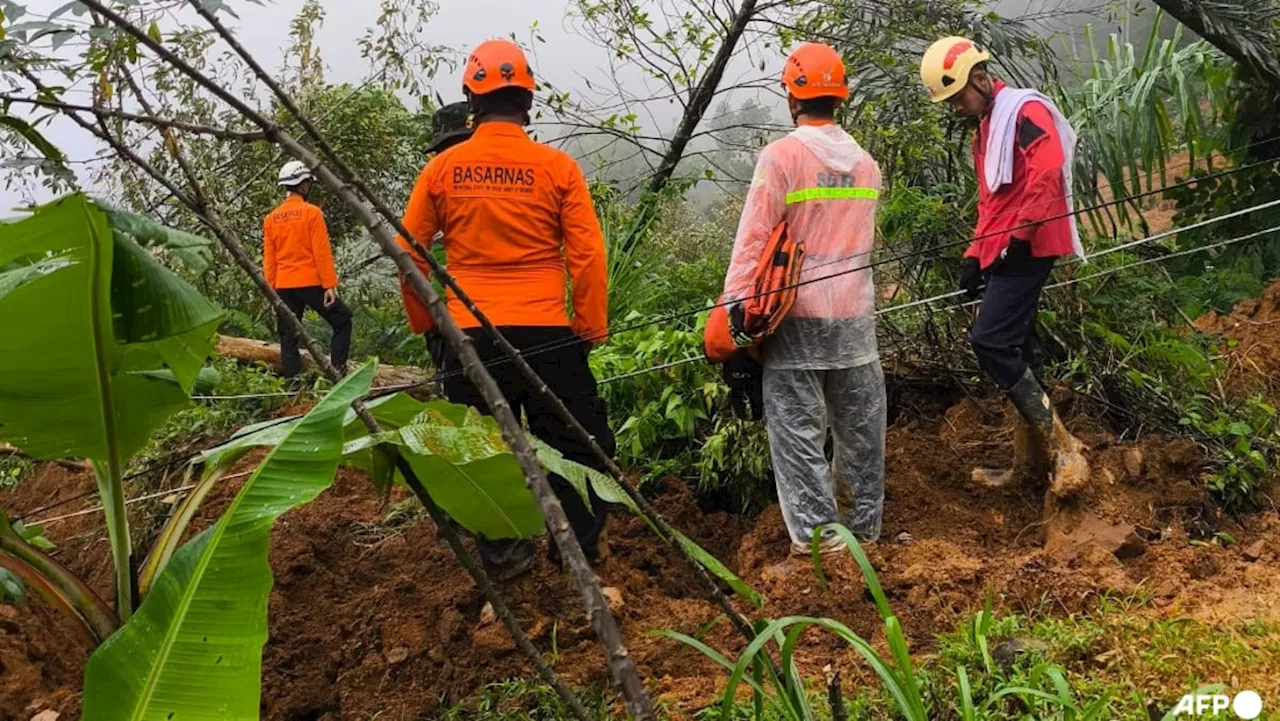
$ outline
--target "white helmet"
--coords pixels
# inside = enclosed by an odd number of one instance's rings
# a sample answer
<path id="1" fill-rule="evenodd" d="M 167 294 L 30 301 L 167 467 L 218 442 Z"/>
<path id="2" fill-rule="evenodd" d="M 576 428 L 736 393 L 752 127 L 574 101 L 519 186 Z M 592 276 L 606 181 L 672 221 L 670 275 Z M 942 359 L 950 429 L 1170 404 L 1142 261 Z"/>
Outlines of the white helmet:
<path id="1" fill-rule="evenodd" d="M 278 185 L 286 187 L 294 187 L 305 181 L 313 179 L 313 175 L 304 163 L 296 160 L 286 163 L 280 170 L 278 176 Z"/>

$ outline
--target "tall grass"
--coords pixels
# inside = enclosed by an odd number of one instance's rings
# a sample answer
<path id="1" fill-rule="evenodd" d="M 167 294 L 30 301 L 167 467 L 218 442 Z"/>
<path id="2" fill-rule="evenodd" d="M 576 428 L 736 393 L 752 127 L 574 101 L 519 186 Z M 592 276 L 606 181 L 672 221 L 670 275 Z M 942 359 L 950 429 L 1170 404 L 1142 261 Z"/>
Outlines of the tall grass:
<path id="1" fill-rule="evenodd" d="M 995 625 L 991 597 L 972 625 L 975 643 L 982 653 L 984 675 L 990 680 L 977 690 L 966 667 L 959 664 L 954 671 L 955 686 L 934 683 L 927 694 L 925 689 L 928 676 L 915 667 L 901 623 L 893 612 L 871 562 L 854 536 L 841 525 L 826 527 L 844 540 L 860 569 L 883 624 L 888 647 L 887 657 L 844 624 L 833 619 L 798 616 L 760 622 L 757 635 L 734 661 L 695 638 L 671 631 L 659 632 L 694 648 L 730 672 L 719 712 L 722 721 L 734 718 L 738 688 L 744 684 L 752 691 L 752 719 L 781 718 L 791 721 L 817 721 L 812 694 L 796 663 L 796 651 L 802 636 L 811 628 L 829 632 L 848 643 L 875 673 L 899 718 L 915 721 L 954 717 L 967 721 L 998 718 L 1058 719 L 1062 721 L 1096 721 L 1110 710 L 1110 699 L 1104 696 L 1083 704 L 1073 694 L 1062 667 L 1043 660 L 1011 679 L 993 659 L 987 639 Z M 828 590 L 817 545 L 824 529 L 816 531 L 811 551 L 821 590 Z M 775 664 L 771 651 L 778 656 Z"/>
<path id="2" fill-rule="evenodd" d="M 1077 83 L 1076 87 L 1053 86 L 1054 99 L 1080 137 L 1075 166 L 1075 182 L 1079 204 L 1129 196 L 1171 183 L 1166 160 L 1180 151 L 1187 151 L 1192 162 L 1203 162 L 1205 153 L 1216 145 L 1223 126 L 1217 112 L 1231 77 L 1231 63 L 1208 43 L 1201 41 L 1183 44 L 1181 24 L 1169 39 L 1159 37 L 1161 23 L 1158 15 L 1145 42 L 1145 51 L 1139 52 L 1128 35 L 1110 34 L 1103 53 L 1098 49 L 1092 27 L 1085 27 L 1083 52 L 1074 42 L 1069 49 Z M 1129 227 L 1144 227 L 1138 200 L 1116 205 L 1113 211 L 1094 211 L 1089 215 L 1095 230 L 1102 235 L 1114 220 Z M 1098 186 L 1099 176 L 1110 186 L 1102 190 Z"/>

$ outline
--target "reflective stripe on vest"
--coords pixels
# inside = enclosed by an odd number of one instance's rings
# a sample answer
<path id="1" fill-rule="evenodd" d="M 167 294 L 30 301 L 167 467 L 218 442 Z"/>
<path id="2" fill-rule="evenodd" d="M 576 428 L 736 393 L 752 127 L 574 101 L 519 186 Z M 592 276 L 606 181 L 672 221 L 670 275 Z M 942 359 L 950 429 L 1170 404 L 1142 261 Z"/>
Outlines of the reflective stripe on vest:
<path id="1" fill-rule="evenodd" d="M 785 195 L 785 201 L 787 205 L 795 204 L 811 200 L 828 199 L 859 199 L 874 200 L 878 199 L 878 190 L 873 188 L 857 187 L 822 187 L 820 188 L 808 188 L 794 191 Z"/>

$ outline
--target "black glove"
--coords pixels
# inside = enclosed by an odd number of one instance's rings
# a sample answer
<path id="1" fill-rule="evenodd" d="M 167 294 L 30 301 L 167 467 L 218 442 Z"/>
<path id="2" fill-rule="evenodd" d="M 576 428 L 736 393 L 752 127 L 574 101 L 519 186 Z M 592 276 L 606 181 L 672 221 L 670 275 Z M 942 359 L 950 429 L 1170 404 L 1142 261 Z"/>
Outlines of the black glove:
<path id="1" fill-rule="evenodd" d="M 424 334 L 427 350 L 433 365 L 437 373 L 442 372 L 445 355 L 446 342 L 442 335 L 437 331 L 432 331 Z"/>
<path id="2" fill-rule="evenodd" d="M 968 300 L 976 300 L 985 284 L 978 258 L 966 257 L 963 261 L 960 282 L 960 288 L 964 290 Z"/>
<path id="3" fill-rule="evenodd" d="M 1031 259 L 1031 242 L 1016 237 L 1012 237 L 1009 244 L 1004 248 L 993 266 L 993 270 L 1015 272 L 1022 267 L 1024 263 Z"/>
<path id="4" fill-rule="evenodd" d="M 722 365 L 723 377 L 730 390 L 729 400 L 735 414 L 739 419 L 757 421 L 763 419 L 763 377 L 762 366 L 753 359 L 744 350 L 737 353 L 728 361 Z M 751 408 L 748 412 L 748 402 Z"/>

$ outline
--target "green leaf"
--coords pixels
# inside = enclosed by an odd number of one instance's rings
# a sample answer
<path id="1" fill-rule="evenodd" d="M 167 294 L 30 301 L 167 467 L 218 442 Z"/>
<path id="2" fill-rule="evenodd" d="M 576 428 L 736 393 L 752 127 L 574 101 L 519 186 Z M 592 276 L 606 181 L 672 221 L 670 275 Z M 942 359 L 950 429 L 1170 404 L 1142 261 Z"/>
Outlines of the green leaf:
<path id="1" fill-rule="evenodd" d="M 150 39 L 157 43 L 162 43 L 162 39 L 161 32 L 158 25 L 154 19 L 148 27 L 146 33 Z"/>
<path id="2" fill-rule="evenodd" d="M 495 421 L 470 409 L 461 423 L 436 409 L 429 409 L 408 425 L 384 434 L 376 440 L 396 445 L 438 505 L 467 530 L 491 538 L 527 538 L 543 532 L 544 524 L 539 507 L 527 487 L 519 465 L 504 443 Z"/>
<path id="3" fill-rule="evenodd" d="M 0 115 L 0 127 L 6 128 L 24 139 L 37 150 L 47 159 L 56 163 L 61 163 L 64 158 L 63 153 L 30 124 L 23 119 L 7 115 Z M 55 51 L 58 43 L 55 39 Z"/>
<path id="4" fill-rule="evenodd" d="M 274 521 L 284 513 L 315 498 L 331 484 L 342 453 L 343 414 L 351 402 L 368 391 L 375 367 L 370 363 L 346 378 L 294 426 L 249 478 L 219 522 L 183 547 L 172 559 L 131 621 L 94 653 L 86 669 L 84 721 L 191 721 L 259 718 L 262 649 L 267 637 L 266 607 L 272 581 L 268 557 L 269 535 Z"/>
<path id="5" fill-rule="evenodd" d="M 0 603 L 11 602 L 17 605 L 25 605 L 26 601 L 26 589 L 20 578 L 3 568 L 0 568 Z"/>
<path id="6" fill-rule="evenodd" d="M 112 234 L 105 213 L 79 194 L 37 208 L 32 218 L 0 226 L 0 327 L 6 328 L 0 339 L 0 437 L 40 459 L 79 457 L 105 461 L 113 456 L 121 462 L 143 447 L 155 427 L 187 402 L 187 394 L 212 346 L 220 313 L 193 288 L 160 265 L 132 241 Z M 165 380 L 147 374 L 168 368 L 175 380 Z"/>
<path id="7" fill-rule="evenodd" d="M 211 263 L 213 242 L 206 238 L 162 225 L 144 216 L 114 208 L 103 202 L 94 200 L 96 204 L 107 212 L 111 229 L 125 234 L 142 246 L 153 248 L 162 248 L 174 253 L 186 267 L 198 274 L 206 271 Z"/>

